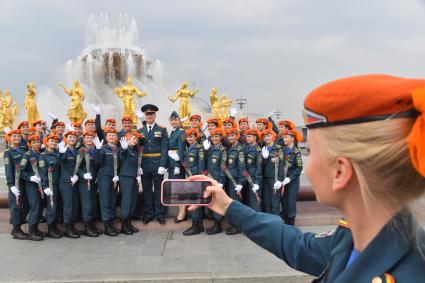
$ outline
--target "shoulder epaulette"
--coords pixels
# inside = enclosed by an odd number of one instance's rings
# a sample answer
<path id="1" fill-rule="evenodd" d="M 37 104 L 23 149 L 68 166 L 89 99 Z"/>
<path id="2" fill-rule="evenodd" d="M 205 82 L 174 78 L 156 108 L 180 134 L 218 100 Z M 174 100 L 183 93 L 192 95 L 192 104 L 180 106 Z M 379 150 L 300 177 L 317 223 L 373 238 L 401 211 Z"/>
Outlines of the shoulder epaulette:
<path id="1" fill-rule="evenodd" d="M 342 219 L 341 220 L 340 219 L 338 223 L 340 227 L 341 226 L 349 229 L 350 228 L 348 222 L 346 220 Z"/>
<path id="2" fill-rule="evenodd" d="M 46 155 L 46 151 L 43 151 L 42 153 L 41 151 L 41 155 Z"/>
<path id="3" fill-rule="evenodd" d="M 294 146 L 293 149 L 294 154 L 295 153 L 299 153 L 300 151 L 298 147 Z"/>
<path id="4" fill-rule="evenodd" d="M 220 147 L 220 151 L 221 149 L 222 151 L 226 149 L 222 144 Z"/>
<path id="5" fill-rule="evenodd" d="M 30 156 L 31 152 L 29 151 L 28 150 L 25 154 L 25 155 Z"/>
<path id="6" fill-rule="evenodd" d="M 255 147 L 257 151 L 261 151 L 261 147 L 259 145 L 255 145 L 257 146 Z"/>
<path id="7" fill-rule="evenodd" d="M 10 148 L 8 147 L 3 151 L 6 152 L 10 150 Z"/>
<path id="8" fill-rule="evenodd" d="M 160 124 L 155 124 L 160 128 L 164 128 L 166 127 Z"/>

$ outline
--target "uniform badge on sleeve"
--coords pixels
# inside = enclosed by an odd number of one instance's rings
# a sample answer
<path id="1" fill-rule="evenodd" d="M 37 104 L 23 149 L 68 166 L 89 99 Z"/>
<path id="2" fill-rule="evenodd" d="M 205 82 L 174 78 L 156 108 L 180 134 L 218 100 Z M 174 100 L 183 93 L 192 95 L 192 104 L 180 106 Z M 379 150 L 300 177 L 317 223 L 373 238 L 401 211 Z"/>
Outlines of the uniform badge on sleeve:
<path id="1" fill-rule="evenodd" d="M 45 164 L 44 160 L 40 160 L 39 163 L 39 167 L 44 167 Z"/>
<path id="2" fill-rule="evenodd" d="M 9 163 L 9 158 L 7 157 L 5 158 L 4 159 L 4 165 L 8 165 Z"/>

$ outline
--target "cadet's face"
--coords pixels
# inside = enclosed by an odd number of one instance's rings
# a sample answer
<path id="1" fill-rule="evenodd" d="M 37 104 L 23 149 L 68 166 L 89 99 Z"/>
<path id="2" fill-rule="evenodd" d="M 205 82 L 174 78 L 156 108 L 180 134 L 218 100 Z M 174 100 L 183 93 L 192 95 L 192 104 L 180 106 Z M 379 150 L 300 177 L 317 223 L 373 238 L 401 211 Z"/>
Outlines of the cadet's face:
<path id="1" fill-rule="evenodd" d="M 211 135 L 211 140 L 214 145 L 216 145 L 220 143 L 221 141 L 221 136 L 219 135 L 213 135 L 212 137 Z"/>
<path id="2" fill-rule="evenodd" d="M 90 146 L 94 145 L 93 144 L 93 136 L 87 135 L 84 137 L 84 144 Z"/>
<path id="3" fill-rule="evenodd" d="M 32 150 L 35 151 L 39 151 L 41 145 L 39 140 L 35 140 L 31 141 L 30 145 Z"/>
<path id="4" fill-rule="evenodd" d="M 150 124 L 151 124 L 155 122 L 156 114 L 155 112 L 145 112 L 145 121 Z"/>
<path id="5" fill-rule="evenodd" d="M 116 128 L 116 124 L 115 123 L 107 122 L 106 124 L 106 128 L 109 129 L 115 129 Z"/>
<path id="6" fill-rule="evenodd" d="M 36 132 L 40 133 L 41 132 L 43 131 L 42 124 L 37 124 L 35 127 Z"/>
<path id="7" fill-rule="evenodd" d="M 233 128 L 233 124 L 231 123 L 226 123 L 225 125 L 224 123 L 224 128 L 225 130 Z"/>
<path id="8" fill-rule="evenodd" d="M 290 145 L 294 144 L 294 137 L 290 135 L 285 135 L 283 138 L 285 146 L 286 145 Z"/>
<path id="9" fill-rule="evenodd" d="M 62 135 L 64 132 L 65 127 L 63 126 L 57 126 L 56 128 L 56 132 L 60 135 Z"/>
<path id="10" fill-rule="evenodd" d="M 108 143 L 115 143 L 117 140 L 117 134 L 113 133 L 109 133 L 106 135 L 106 139 Z"/>
<path id="11" fill-rule="evenodd" d="M 194 128 L 198 128 L 200 125 L 200 121 L 196 119 L 192 119 L 190 122 L 191 127 Z"/>
<path id="12" fill-rule="evenodd" d="M 131 130 L 133 124 L 132 121 L 123 121 L 122 124 L 124 130 L 127 131 Z"/>
<path id="13" fill-rule="evenodd" d="M 80 127 L 74 127 L 74 129 L 77 134 L 77 136 L 81 136 L 82 134 L 82 128 Z"/>
<path id="14" fill-rule="evenodd" d="M 139 141 L 137 137 L 136 139 L 136 137 L 132 135 L 130 138 L 129 143 L 130 146 L 134 146 L 138 144 Z"/>
<path id="15" fill-rule="evenodd" d="M 309 131 L 309 139 L 310 153 L 305 166 L 305 171 L 306 175 L 311 183 L 313 189 L 319 202 L 326 204 L 331 204 L 335 203 L 335 196 L 332 192 L 332 179 L 330 166 L 327 166 L 329 163 L 324 154 L 323 147 L 320 142 L 325 142 L 320 134 L 320 129 L 314 129 Z"/>
<path id="16" fill-rule="evenodd" d="M 265 135 L 263 138 L 264 142 L 268 145 L 272 145 L 273 143 L 273 139 L 271 134 L 267 134 L 269 135 Z"/>
<path id="17" fill-rule="evenodd" d="M 180 127 L 180 120 L 177 118 L 171 118 L 170 120 L 170 124 L 172 128 L 176 128 Z"/>
<path id="18" fill-rule="evenodd" d="M 207 126 L 209 131 L 210 131 L 216 128 L 216 125 L 212 123 L 209 123 Z"/>
<path id="19" fill-rule="evenodd" d="M 286 126 L 284 125 L 278 125 L 279 133 L 284 134 L 282 133 L 286 130 Z"/>
<path id="20" fill-rule="evenodd" d="M 12 134 L 10 140 L 11 138 L 11 143 L 16 145 L 20 143 L 21 139 L 21 135 L 19 134 Z"/>
<path id="21" fill-rule="evenodd" d="M 66 137 L 67 143 L 68 145 L 72 146 L 76 144 L 77 138 L 75 135 L 69 135 Z"/>
<path id="22" fill-rule="evenodd" d="M 193 135 L 186 135 L 186 141 L 190 144 L 194 143 L 196 140 L 195 136 Z"/>
<path id="23" fill-rule="evenodd" d="M 58 141 L 55 139 L 49 139 L 47 142 L 47 147 L 51 149 L 56 149 L 58 144 Z"/>
<path id="24" fill-rule="evenodd" d="M 28 134 L 29 130 L 29 126 L 27 125 L 22 125 L 20 129 L 23 134 Z"/>
<path id="25" fill-rule="evenodd" d="M 95 124 L 93 123 L 87 123 L 86 126 L 86 130 L 90 132 L 94 132 L 95 130 Z"/>
<path id="26" fill-rule="evenodd" d="M 230 143 L 232 143 L 232 144 L 236 142 L 237 140 L 237 135 L 235 134 L 228 134 L 227 136 Z"/>
<path id="27" fill-rule="evenodd" d="M 242 131 L 246 131 L 248 128 L 248 123 L 246 122 L 243 122 L 239 123 L 239 129 Z"/>
<path id="28" fill-rule="evenodd" d="M 261 123 L 257 123 L 256 126 L 259 131 L 261 131 L 265 130 L 266 127 L 265 124 Z"/>
<path id="29" fill-rule="evenodd" d="M 256 140 L 255 136 L 251 135 L 246 135 L 246 139 L 247 143 L 251 144 L 256 142 Z"/>

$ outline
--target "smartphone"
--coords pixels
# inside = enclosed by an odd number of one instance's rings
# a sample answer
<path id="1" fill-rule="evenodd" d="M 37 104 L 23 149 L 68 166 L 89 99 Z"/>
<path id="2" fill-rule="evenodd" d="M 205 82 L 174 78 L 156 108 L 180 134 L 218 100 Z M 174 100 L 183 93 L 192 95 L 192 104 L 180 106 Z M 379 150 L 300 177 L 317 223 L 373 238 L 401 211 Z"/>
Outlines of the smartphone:
<path id="1" fill-rule="evenodd" d="M 162 181 L 161 194 L 161 201 L 164 206 L 192 205 L 201 205 L 206 206 L 212 203 L 212 197 L 204 198 L 204 192 L 207 187 L 213 184 L 209 181 L 191 181 L 179 179 L 170 179 Z"/>

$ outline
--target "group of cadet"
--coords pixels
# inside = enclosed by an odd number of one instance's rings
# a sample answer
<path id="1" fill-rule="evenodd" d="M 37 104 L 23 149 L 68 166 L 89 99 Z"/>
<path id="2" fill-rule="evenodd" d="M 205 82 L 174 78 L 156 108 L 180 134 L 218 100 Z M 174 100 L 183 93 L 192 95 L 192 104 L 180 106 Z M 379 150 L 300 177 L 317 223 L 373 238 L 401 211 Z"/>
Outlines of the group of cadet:
<path id="1" fill-rule="evenodd" d="M 139 231 L 131 222 L 136 210 L 140 182 L 143 189 L 143 224 L 155 219 L 161 224 L 165 224 L 165 211 L 160 199 L 161 183 L 168 172 L 168 179 L 183 179 L 192 175 L 204 174 L 216 180 L 226 191 L 232 199 L 245 203 L 257 211 L 280 215 L 286 224 L 294 225 L 296 213 L 296 202 L 302 168 L 302 159 L 298 144 L 303 138 L 290 120 L 274 122 L 271 118 L 260 118 L 255 121 L 255 127 L 251 128 L 247 118 L 235 119 L 231 117 L 221 121 L 213 117 L 203 122 L 200 115 L 192 115 L 184 129 L 178 113 L 173 112 L 169 119 L 172 130 L 169 136 L 165 127 L 156 123 L 157 106 L 147 103 L 141 109 L 144 114 L 143 126 L 136 130 L 132 117 L 122 116 L 122 129 L 118 132 L 115 119 L 109 118 L 102 127 L 99 107 L 95 107 L 96 119 L 86 119 L 84 126 L 80 123 L 65 124 L 52 115 L 53 122 L 49 130 L 44 120 L 35 121 L 32 125 L 23 120 L 15 129 L 6 129 L 7 147 L 4 154 L 4 162 L 8 188 L 9 205 L 11 213 L 12 235 L 14 239 L 42 240 L 46 236 L 52 238 L 78 238 L 83 234 L 89 237 L 96 237 L 103 233 L 110 236 L 116 236 L 120 233 L 130 235 Z M 195 235 L 204 231 L 202 222 L 205 217 L 213 219 L 215 224 L 205 231 L 212 235 L 222 232 L 221 216 L 204 208 L 199 208 L 190 214 L 192 226 L 182 233 L 186 235 Z M 181 206 L 174 221 L 178 223 L 187 219 L 186 207 Z M 37 226 L 44 220 L 48 223 L 47 233 L 42 232 Z M 113 225 L 119 205 L 120 229 Z M 231 225 L 225 232 L 229 235 L 241 233 Z M 81 231 L 73 225 L 81 218 L 85 229 Z M 28 234 L 21 229 L 21 225 L 27 221 L 29 225 Z M 94 220 L 100 220 L 104 225 L 104 230 L 97 228 Z M 58 229 L 58 223 L 64 223 L 64 232 Z"/>

